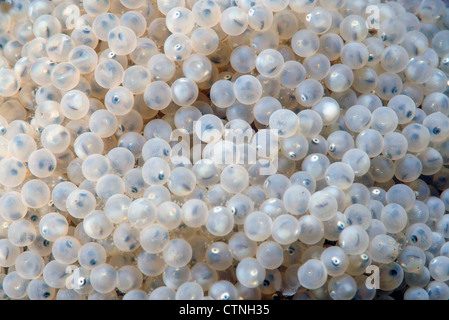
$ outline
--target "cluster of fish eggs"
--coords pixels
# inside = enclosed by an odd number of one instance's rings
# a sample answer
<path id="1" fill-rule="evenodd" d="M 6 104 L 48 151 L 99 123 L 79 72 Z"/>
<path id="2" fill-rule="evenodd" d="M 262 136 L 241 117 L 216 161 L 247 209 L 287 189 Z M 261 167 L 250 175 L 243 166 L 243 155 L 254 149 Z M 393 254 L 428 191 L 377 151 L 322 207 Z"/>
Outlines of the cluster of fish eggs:
<path id="1" fill-rule="evenodd" d="M 11 0 L 0 3 L 0 293 L 1 299 L 181 299 L 420 299 L 449 300 L 449 12 L 442 0 L 190 0 Z"/>

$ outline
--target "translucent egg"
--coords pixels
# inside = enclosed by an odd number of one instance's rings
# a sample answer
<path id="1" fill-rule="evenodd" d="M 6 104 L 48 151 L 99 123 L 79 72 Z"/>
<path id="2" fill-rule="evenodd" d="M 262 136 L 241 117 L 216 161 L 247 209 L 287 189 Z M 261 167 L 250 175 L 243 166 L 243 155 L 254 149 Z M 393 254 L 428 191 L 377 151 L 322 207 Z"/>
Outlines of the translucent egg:
<path id="1" fill-rule="evenodd" d="M 245 168 L 239 165 L 230 165 L 223 169 L 220 178 L 222 187 L 227 191 L 231 193 L 238 193 L 244 191 L 248 187 L 249 183 L 249 179 L 248 174 Z"/>
<path id="2" fill-rule="evenodd" d="M 98 84 L 100 86 L 107 89 L 115 87 L 121 84 L 123 80 L 124 74 L 124 70 L 121 64 L 115 60 L 111 59 L 100 59 L 100 60 L 94 71 L 94 76 L 95 80 Z"/>
<path id="3" fill-rule="evenodd" d="M 75 153 L 79 158 L 84 159 L 93 154 L 99 154 L 103 152 L 104 146 L 104 142 L 99 136 L 94 133 L 90 132 L 85 132 L 78 136 L 75 140 L 74 145 L 74 149 Z"/>
<path id="4" fill-rule="evenodd" d="M 330 185 L 332 185 L 344 190 L 351 186 L 355 176 L 353 171 L 351 167 L 347 164 L 343 163 L 332 163 L 326 170 L 325 176 L 326 182 Z"/>
<path id="5" fill-rule="evenodd" d="M 11 139 L 8 144 L 8 150 L 12 157 L 13 157 L 20 161 L 27 162 L 30 155 L 32 153 L 37 149 L 36 143 L 32 137 L 26 134 L 18 134 Z"/>
<path id="6" fill-rule="evenodd" d="M 395 111 L 391 108 L 384 107 L 380 107 L 372 112 L 371 117 L 371 128 L 376 130 L 385 135 L 385 134 L 392 133 L 396 128 L 399 120 L 397 115 Z"/>
<path id="7" fill-rule="evenodd" d="M 247 257 L 253 256 L 256 252 L 257 248 L 257 244 L 253 241 L 248 238 L 243 232 L 240 232 L 235 234 L 230 238 L 229 243 L 229 249 L 226 245 L 226 250 L 229 250 L 233 257 L 228 258 L 226 258 L 226 265 L 230 266 L 232 262 L 232 258 L 233 258 L 239 261 Z M 209 266 L 216 259 L 212 259 L 217 255 L 221 253 L 221 251 L 215 252 L 211 250 L 209 255 L 205 256 L 208 261 Z M 216 262 L 214 262 L 214 269 L 218 270 L 217 267 L 218 266 Z M 221 243 L 222 242 L 217 242 L 209 248 L 213 248 L 213 246 Z M 227 257 L 227 252 L 225 256 Z"/>
<path id="8" fill-rule="evenodd" d="M 366 173 L 368 172 L 370 165 L 370 160 L 368 155 L 364 151 L 357 149 L 351 149 L 344 153 L 344 154 L 342 158 L 342 162 L 348 164 L 352 169 L 353 170 L 356 177 L 362 176 Z"/>
<path id="9" fill-rule="evenodd" d="M 22 185 L 21 196 L 22 202 L 27 206 L 33 208 L 41 208 L 47 204 L 50 198 L 50 190 L 47 184 L 42 181 L 37 179 L 33 179 L 28 181 Z"/>
<path id="10" fill-rule="evenodd" d="M 121 147 L 116 147 L 118 148 L 114 148 L 108 152 L 107 157 L 112 168 L 112 170 L 118 174 L 122 175 L 133 168 L 135 162 L 135 158 L 131 151 L 125 148 Z"/>
<path id="11" fill-rule="evenodd" d="M 54 213 L 49 213 L 42 217 L 39 223 L 39 229 L 40 233 L 46 240 L 50 241 L 54 241 L 63 236 L 67 234 L 69 226 L 67 221 L 65 217 L 59 213 L 53 212 Z"/>
<path id="12" fill-rule="evenodd" d="M 170 175 L 170 167 L 168 163 L 163 159 L 156 157 L 152 157 L 146 161 L 142 169 L 142 176 L 145 182 L 150 185 L 162 185 L 167 182 Z"/>
<path id="13" fill-rule="evenodd" d="M 249 214 L 246 218 L 244 224 L 244 228 L 246 236 L 250 239 L 254 241 L 264 241 L 270 236 L 272 227 L 272 221 L 270 217 L 266 213 L 258 211 Z"/>
<path id="14" fill-rule="evenodd" d="M 164 51 L 166 56 L 173 61 L 180 61 L 184 60 L 190 56 L 192 49 L 192 44 L 190 39 L 186 36 L 182 34 L 172 34 L 165 40 L 164 45 Z"/>
<path id="15" fill-rule="evenodd" d="M 266 49 L 260 53 L 257 57 L 256 62 L 256 67 L 260 74 L 267 77 L 275 77 L 279 75 L 282 71 L 284 67 L 284 60 L 282 56 L 278 51 L 271 49 Z"/>
<path id="16" fill-rule="evenodd" d="M 173 61 L 167 58 L 167 56 L 163 54 L 155 54 L 149 58 L 147 64 L 147 68 L 153 80 L 158 81 L 165 81 L 169 80 L 173 77 L 175 70 L 175 65 Z"/>
<path id="17" fill-rule="evenodd" d="M 186 78 L 180 78 L 174 81 L 171 88 L 171 97 L 176 104 L 182 106 L 188 106 L 195 102 L 198 96 L 198 88 L 195 82 L 190 79 Z"/>
<path id="18" fill-rule="evenodd" d="M 39 178 L 44 178 L 49 176 L 55 171 L 57 162 L 55 156 L 49 150 L 45 149 L 40 149 L 32 152 L 29 157 L 28 162 L 28 167 L 31 173 L 35 176 Z"/>
<path id="19" fill-rule="evenodd" d="M 194 188 L 196 183 L 196 179 L 194 174 L 188 169 L 181 167 L 176 167 L 171 173 L 167 185 L 171 192 L 177 195 L 181 196 L 186 195 L 192 192 Z"/>
<path id="20" fill-rule="evenodd" d="M 357 287 L 356 280 L 355 282 L 354 278 L 348 275 L 339 275 L 341 276 L 334 277 L 330 280 L 328 286 L 329 294 L 333 300 L 351 300 L 355 296 Z"/>
<path id="21" fill-rule="evenodd" d="M 117 116 L 124 115 L 131 111 L 134 103 L 134 97 L 131 91 L 124 87 L 119 86 L 109 89 L 105 97 L 105 105 L 108 111 Z"/>
<path id="22" fill-rule="evenodd" d="M 395 177 L 401 181 L 406 182 L 410 182 L 415 180 L 421 175 L 422 171 L 422 164 L 420 160 L 415 155 L 408 154 L 396 162 L 395 171 Z"/>
<path id="23" fill-rule="evenodd" d="M 33 32 L 36 37 L 39 37 L 47 39 L 56 34 L 60 33 L 61 31 L 61 25 L 58 19 L 54 16 L 46 14 L 40 16 L 34 21 L 33 26 Z"/>
<path id="24" fill-rule="evenodd" d="M 147 106 L 151 109 L 156 110 L 160 110 L 164 109 L 168 106 L 172 99 L 172 95 L 170 87 L 166 83 L 162 81 L 156 81 L 149 84 L 145 89 L 144 96 L 144 100 Z"/>
<path id="25" fill-rule="evenodd" d="M 107 293 L 112 291 L 116 287 L 117 281 L 117 273 L 115 269 L 111 265 L 107 264 L 102 264 L 92 269 L 90 276 L 90 281 L 92 286 L 97 292 L 102 293 Z"/>
<path id="26" fill-rule="evenodd" d="M 179 268 L 177 268 L 169 266 L 164 272 L 163 275 L 163 280 L 165 284 L 169 287 L 173 289 L 176 289 L 184 283 L 188 282 L 188 281 L 191 277 L 191 273 L 189 268 L 186 266 Z"/>
<path id="27" fill-rule="evenodd" d="M 369 251 L 373 260 L 380 263 L 389 263 L 395 261 L 400 251 L 399 245 L 393 238 L 389 236 L 384 234 L 380 234 L 373 238 L 371 242 L 369 247 Z"/>
<path id="28" fill-rule="evenodd" d="M 15 299 L 21 299 L 25 297 L 27 293 L 27 289 L 29 284 L 29 281 L 20 276 L 18 272 L 14 271 L 9 273 L 6 276 L 3 280 L 3 290 L 8 297 Z"/>
<path id="29" fill-rule="evenodd" d="M 417 223 L 410 225 L 407 229 L 405 234 L 407 239 L 410 243 L 410 244 L 418 247 L 424 250 L 429 249 L 433 240 L 432 239 L 432 231 L 428 226 L 423 223 Z"/>
<path id="30" fill-rule="evenodd" d="M 168 242 L 164 250 L 163 255 L 164 260 L 168 265 L 172 267 L 179 268 L 185 266 L 190 260 L 192 256 L 192 249 L 190 244 L 186 241 L 182 239 L 173 239 Z"/>
<path id="31" fill-rule="evenodd" d="M 22 247 L 27 246 L 34 242 L 36 238 L 36 229 L 34 225 L 30 221 L 26 220 L 17 220 L 12 222 L 9 226 L 8 231 L 8 240 L 14 245 L 18 247 Z"/>
<path id="32" fill-rule="evenodd" d="M 328 274 L 333 277 L 343 275 L 347 268 L 349 264 L 349 260 L 347 255 L 341 248 L 337 247 L 329 247 L 322 252 L 320 259 L 324 265 L 326 269 Z"/>
<path id="33" fill-rule="evenodd" d="M 388 232 L 392 233 L 396 233 L 402 231 L 405 227 L 407 223 L 407 216 L 406 212 L 400 205 L 396 204 L 390 204 L 385 206 L 382 212 L 381 216 L 381 220 L 385 225 Z"/>
<path id="34" fill-rule="evenodd" d="M 201 141 L 208 143 L 215 142 L 220 140 L 223 133 L 224 127 L 222 121 L 217 116 L 209 114 L 201 116 L 195 124 L 194 129 L 195 133 Z"/>
<path id="35" fill-rule="evenodd" d="M 277 243 L 272 241 L 268 241 L 263 243 L 258 247 L 256 255 L 257 261 L 266 269 L 273 270 L 278 268 L 282 264 L 283 260 L 283 250 L 281 246 Z"/>
<path id="36" fill-rule="evenodd" d="M 348 254 L 353 255 L 361 254 L 368 248 L 369 242 L 369 237 L 366 231 L 361 227 L 357 225 L 353 225 L 347 227 L 340 233 L 339 238 L 340 247 Z"/>
<path id="37" fill-rule="evenodd" d="M 369 57 L 369 52 L 364 44 L 355 42 L 351 42 L 343 46 L 341 53 L 341 59 L 344 64 L 348 66 L 352 69 L 359 69 L 365 66 L 368 61 Z"/>
<path id="38" fill-rule="evenodd" d="M 284 63 L 283 68 L 279 75 L 281 83 L 287 88 L 292 89 L 297 87 L 306 77 L 310 72 L 306 71 L 306 69 L 300 62 L 291 60 Z M 314 56 L 310 57 L 311 61 L 308 65 L 314 61 Z M 312 72 L 316 72 L 315 68 Z"/>
<path id="39" fill-rule="evenodd" d="M 14 266 L 19 255 L 21 255 L 20 248 L 11 243 L 8 239 L 0 239 L 0 251 L 2 254 L 0 257 L 0 265 L 3 267 L 9 267 Z"/>
<path id="40" fill-rule="evenodd" d="M 444 208 L 444 204 L 442 200 L 436 197 L 432 196 L 427 199 L 426 205 L 429 211 L 429 220 L 434 221 L 442 222 L 445 220 L 443 215 L 445 211 Z M 440 220 L 442 219 L 444 220 L 442 221 Z"/>
<path id="41" fill-rule="evenodd" d="M 192 13 L 195 23 L 202 27 L 206 27 L 210 28 L 213 27 L 220 22 L 221 14 L 220 5 L 213 1 L 208 1 L 205 0 L 201 1 L 197 1 L 192 7 Z"/>
<path id="42" fill-rule="evenodd" d="M 286 209 L 290 214 L 297 215 L 305 214 L 309 207 L 311 196 L 310 192 L 306 187 L 299 185 L 293 185 L 287 189 L 284 193 L 283 197 L 283 201 Z"/>
<path id="43" fill-rule="evenodd" d="M 51 81 L 52 85 L 61 90 L 65 91 L 70 90 L 74 88 L 78 85 L 80 78 L 80 74 L 78 69 L 72 64 L 67 62 L 63 62 L 56 65 L 51 72 Z"/>
<path id="44" fill-rule="evenodd" d="M 204 82 L 210 78 L 212 74 L 212 66 L 209 60 L 204 56 L 196 54 L 193 54 L 183 62 L 183 72 L 186 77 L 198 83 Z"/>
<path id="45" fill-rule="evenodd" d="M 298 128 L 299 124 L 299 120 L 297 116 L 293 112 L 289 110 L 281 109 L 282 110 L 277 110 L 273 112 L 270 116 L 269 121 L 270 129 L 277 130 L 278 134 L 281 138 L 286 138 L 290 137 L 295 134 Z"/>
<path id="46" fill-rule="evenodd" d="M 316 6 L 310 13 L 306 15 L 305 20 L 305 24 L 307 28 L 313 32 L 318 34 L 322 34 L 329 30 L 331 26 L 332 22 L 332 17 L 331 12 L 326 9 L 322 7 Z"/>
<path id="47" fill-rule="evenodd" d="M 280 102 L 276 99 L 272 97 L 264 97 L 258 101 L 254 106 L 253 110 L 254 116 L 257 121 L 262 124 L 267 125 L 269 124 L 269 119 L 272 113 L 283 108 Z"/>
<path id="48" fill-rule="evenodd" d="M 343 92 L 350 88 L 352 84 L 354 79 L 354 75 L 351 69 L 347 66 L 343 64 L 333 64 L 330 69 L 329 72 L 325 78 L 325 83 L 328 88 L 332 91 L 337 92 Z"/>
<path id="49" fill-rule="evenodd" d="M 128 11 L 122 15 L 120 19 L 121 25 L 125 26 L 133 30 L 137 37 L 142 36 L 146 30 L 146 21 L 144 15 L 137 11 Z"/>
<path id="50" fill-rule="evenodd" d="M 416 107 L 413 101 L 410 97 L 403 95 L 397 95 L 389 101 L 387 106 L 395 111 L 398 118 L 398 124 L 404 124 L 410 122 L 414 115 L 415 115 Z"/>
<path id="51" fill-rule="evenodd" d="M 230 282 L 225 280 L 222 280 L 217 282 L 212 285 L 209 291 L 209 295 L 215 300 L 233 300 L 237 299 L 238 295 L 237 291 L 234 285 Z"/>
<path id="52" fill-rule="evenodd" d="M 380 27 L 378 31 L 378 36 L 381 41 L 387 46 L 401 43 L 404 39 L 407 31 L 404 24 L 398 20 L 392 19 L 386 19 L 380 23 Z"/>
<path id="53" fill-rule="evenodd" d="M 144 92 L 146 87 L 150 83 L 151 79 L 151 75 L 149 71 L 145 67 L 141 66 L 133 66 L 125 70 L 123 81 L 123 86 L 129 90 L 134 94 L 140 94 Z"/>
<path id="54" fill-rule="evenodd" d="M 307 139 L 303 135 L 299 134 L 295 134 L 288 138 L 282 139 L 281 144 L 281 150 L 284 156 L 293 161 L 298 161 L 304 158 L 307 154 L 309 148 Z"/>
<path id="55" fill-rule="evenodd" d="M 405 272 L 410 273 L 415 273 L 423 268 L 426 261 L 426 256 L 423 250 L 418 247 L 414 246 L 406 246 L 399 255 L 397 261 L 401 266 Z"/>
<path id="56" fill-rule="evenodd" d="M 156 217 L 157 221 L 170 230 L 177 228 L 181 224 L 182 220 L 182 214 L 181 209 L 175 202 L 166 201 L 159 205 L 157 210 Z"/>
<path id="57" fill-rule="evenodd" d="M 59 238 L 53 243 L 52 250 L 52 254 L 55 259 L 56 260 L 61 263 L 68 264 L 74 263 L 77 259 L 78 252 L 81 246 L 80 242 L 75 238 L 71 236 L 65 236 Z"/>
<path id="58" fill-rule="evenodd" d="M 155 289 L 150 293 L 149 300 L 175 300 L 175 291 L 172 289 L 165 286 L 163 286 Z"/>
<path id="59" fill-rule="evenodd" d="M 21 82 L 19 77 L 14 71 L 9 69 L 4 68 L 0 70 L 0 96 L 7 97 L 13 96 L 14 95 L 19 91 Z"/>
<path id="60" fill-rule="evenodd" d="M 397 73 L 404 70 L 407 65 L 409 60 L 409 56 L 406 50 L 401 46 L 397 45 L 393 45 L 386 48 L 383 52 L 381 58 L 381 65 L 386 71 L 391 72 Z"/>
<path id="61" fill-rule="evenodd" d="M 241 35 L 245 31 L 248 26 L 249 21 L 247 13 L 243 9 L 236 7 L 230 7 L 223 10 L 221 16 L 220 25 L 223 31 L 227 34 L 231 36 L 236 36 Z"/>
<path id="62" fill-rule="evenodd" d="M 107 199 L 103 209 L 105 214 L 109 219 L 112 223 L 118 224 L 126 220 L 128 209 L 131 202 L 130 198 L 122 194 L 114 194 Z"/>
<path id="63" fill-rule="evenodd" d="M 331 61 L 333 61 L 340 57 L 341 48 L 343 47 L 344 43 L 341 37 L 337 34 L 328 32 L 320 36 L 319 41 L 320 41 L 320 45 L 318 51 L 319 53 L 323 54 Z"/>
<path id="64" fill-rule="evenodd" d="M 268 30 L 271 26 L 273 22 L 273 12 L 269 8 L 264 5 L 259 5 L 255 4 L 257 5 L 251 7 L 248 12 L 248 24 L 256 31 L 262 32 Z"/>
<path id="65" fill-rule="evenodd" d="M 203 299 L 204 295 L 203 289 L 202 288 L 198 283 L 194 282 L 188 282 L 183 284 L 177 289 L 175 298 L 177 299 L 175 300 L 199 300 Z"/>
<path id="66" fill-rule="evenodd" d="M 299 236 L 299 240 L 304 243 L 310 245 L 318 243 L 322 238 L 324 234 L 324 228 L 323 223 L 314 216 L 310 215 L 303 215 L 299 220 L 299 228 L 300 232 Z"/>
<path id="67" fill-rule="evenodd" d="M 206 187 L 215 184 L 219 181 L 219 170 L 215 165 L 212 160 L 207 159 L 203 159 L 195 163 L 193 167 L 193 171 L 196 177 L 198 184 Z"/>
<path id="68" fill-rule="evenodd" d="M 205 255 L 205 259 L 209 267 L 215 270 L 219 271 L 223 271 L 230 267 L 232 263 L 233 257 L 231 253 L 230 247 L 226 243 L 222 242 L 215 242 L 207 247 Z"/>
<path id="69" fill-rule="evenodd" d="M 194 15 L 191 10 L 183 7 L 175 7 L 169 11 L 166 15 L 166 25 L 169 31 L 175 34 L 187 34 L 193 29 L 195 21 Z"/>
<path id="70" fill-rule="evenodd" d="M 442 30 L 437 33 L 436 33 L 432 39 L 431 44 L 432 42 L 432 47 L 435 51 L 440 57 L 444 56 L 448 52 L 449 44 L 447 40 L 448 33 L 447 31 L 449 30 Z"/>
<path id="71" fill-rule="evenodd" d="M 246 287 L 250 288 L 254 288 L 260 285 L 263 281 L 265 277 L 265 270 L 262 266 L 256 259 L 252 258 L 245 258 L 237 264 L 236 274 L 238 281 Z"/>
<path id="72" fill-rule="evenodd" d="M 329 159 L 324 155 L 322 154 L 317 153 L 315 154 L 311 154 L 304 159 L 302 165 L 302 170 L 307 172 L 312 175 L 315 179 L 316 180 L 320 180 L 324 178 L 326 170 L 329 167 L 330 163 Z"/>
<path id="73" fill-rule="evenodd" d="M 42 278 L 38 278 L 40 279 L 35 279 L 31 280 L 27 288 L 27 294 L 31 301 L 32 300 L 53 300 L 56 294 L 56 290 L 55 289 L 48 286 Z"/>
<path id="74" fill-rule="evenodd" d="M 310 259 L 301 266 L 298 270 L 298 276 L 300 284 L 304 287 L 311 290 L 318 289 L 326 283 L 327 277 L 327 272 L 324 264 L 320 260 L 314 259 Z"/>
<path id="75" fill-rule="evenodd" d="M 48 150 L 53 153 L 61 153 L 65 151 L 69 147 L 71 138 L 70 132 L 64 127 L 57 124 L 53 124 L 46 127 L 43 131 L 41 135 L 41 142 L 44 148 Z"/>
<path id="76" fill-rule="evenodd" d="M 98 57 L 95 51 L 89 46 L 81 45 L 71 49 L 68 55 L 69 62 L 73 64 L 80 72 L 80 74 L 87 74 L 95 70 L 98 62 Z"/>
<path id="77" fill-rule="evenodd" d="M 364 41 L 368 34 L 368 30 L 365 19 L 361 16 L 357 15 L 349 15 L 343 19 L 340 25 L 340 34 L 342 38 L 346 41 Z"/>
<path id="78" fill-rule="evenodd" d="M 306 107 L 310 107 L 314 105 L 323 97 L 324 91 L 323 87 L 322 87 L 321 83 L 316 80 L 312 79 L 306 79 L 298 85 L 295 92 L 295 96 L 297 101 L 302 105 Z"/>
<path id="79" fill-rule="evenodd" d="M 126 252 L 130 252 L 136 250 L 139 246 L 139 231 L 127 223 L 123 223 L 116 228 L 113 234 L 113 241 L 116 247 L 120 250 Z"/>
<path id="80" fill-rule="evenodd" d="M 97 243 L 93 242 L 89 242 L 83 245 L 82 245 L 78 252 L 78 256 L 77 259 L 80 264 L 83 268 L 89 269 L 89 270 L 94 268 L 98 265 L 101 265 L 106 262 L 107 253 L 103 246 Z"/>
<path id="81" fill-rule="evenodd" d="M 367 153 L 367 155 L 371 158 L 375 157 L 381 153 L 384 143 L 381 134 L 377 131 L 373 129 L 368 129 L 363 131 L 357 136 L 356 143 L 357 148 L 362 150 Z"/>
<path id="82" fill-rule="evenodd" d="M 354 71 L 354 77 L 353 88 L 358 92 L 367 94 L 371 92 L 376 88 L 377 82 L 377 75 L 376 71 L 368 67 L 363 67 Z"/>
<path id="83" fill-rule="evenodd" d="M 404 294 L 404 300 L 429 300 L 429 296 L 426 290 L 422 288 L 409 288 Z"/>
<path id="84" fill-rule="evenodd" d="M 106 216 L 103 211 L 96 210 L 98 211 L 94 211 L 84 218 L 83 225 L 84 230 L 87 235 L 92 238 L 97 240 L 101 240 L 106 238 L 112 233 L 113 229 L 113 225 Z"/>
<path id="85" fill-rule="evenodd" d="M 188 226 L 193 228 L 197 228 L 203 225 L 206 221 L 208 209 L 206 204 L 202 200 L 196 199 L 191 199 L 185 202 L 182 208 L 182 219 L 184 223 Z"/>
<path id="86" fill-rule="evenodd" d="M 206 55 L 211 54 L 218 48 L 219 40 L 217 33 L 213 29 L 207 28 L 198 28 L 193 31 L 190 38 L 191 40 L 192 49 L 198 53 L 198 54 L 202 54 Z"/>
<path id="87" fill-rule="evenodd" d="M 433 69 L 431 63 L 429 59 L 423 56 L 417 56 L 410 59 L 406 67 L 405 72 L 406 78 L 410 81 L 418 84 L 422 84 L 430 79 L 433 73 Z"/>
<path id="88" fill-rule="evenodd" d="M 317 80 L 322 80 L 328 73 L 330 69 L 330 63 L 328 57 L 320 53 L 315 54 L 315 55 L 308 57 L 304 60 L 304 66 L 306 71 L 310 78 Z M 302 75 L 302 73 L 299 73 L 298 77 Z M 293 63 L 293 66 L 297 65 Z M 285 66 L 284 69 L 285 71 Z"/>
<path id="89" fill-rule="evenodd" d="M 234 224 L 234 218 L 232 213 L 227 207 L 216 206 L 209 210 L 208 216 L 206 222 L 206 227 L 209 232 L 214 235 L 218 236 L 222 236 L 226 235 L 231 232 Z"/>
<path id="90" fill-rule="evenodd" d="M 309 57 L 315 54 L 319 47 L 319 39 L 317 35 L 311 31 L 304 29 L 299 31 L 294 34 L 291 41 L 293 50 L 298 56 L 303 57 Z"/>
<path id="91" fill-rule="evenodd" d="M 407 149 L 408 144 L 406 138 L 402 135 L 398 133 L 394 132 L 385 135 L 384 140 L 384 147 L 382 153 L 389 159 L 396 160 L 400 159 L 406 155 Z"/>
<path id="92" fill-rule="evenodd" d="M 423 124 L 428 130 L 430 134 L 430 141 L 434 142 L 438 142 L 442 141 L 445 137 L 449 136 L 449 119 L 440 112 L 436 112 L 429 115 L 424 119 Z"/>
<path id="93" fill-rule="evenodd" d="M 249 75 L 242 75 L 235 81 L 233 89 L 234 90 L 234 94 L 236 98 L 240 103 L 245 104 L 253 104 L 259 101 L 262 95 L 262 87 L 258 79 L 253 76 Z"/>
<path id="94" fill-rule="evenodd" d="M 427 285 L 426 289 L 429 297 L 429 300 L 445 300 L 448 298 L 449 294 L 449 288 L 445 283 L 436 281 L 432 281 Z"/>
<path id="95" fill-rule="evenodd" d="M 72 90 L 65 93 L 61 100 L 61 104 L 60 105 L 62 113 L 66 118 L 73 120 L 77 120 L 82 118 L 88 114 L 89 110 L 89 101 L 87 96 L 84 92 L 77 90 Z"/>
<path id="96" fill-rule="evenodd" d="M 219 80 L 213 84 L 211 88 L 210 93 L 211 101 L 218 107 L 222 108 L 226 108 L 232 105 L 235 101 L 235 96 L 233 90 L 233 83 L 228 80 Z"/>

